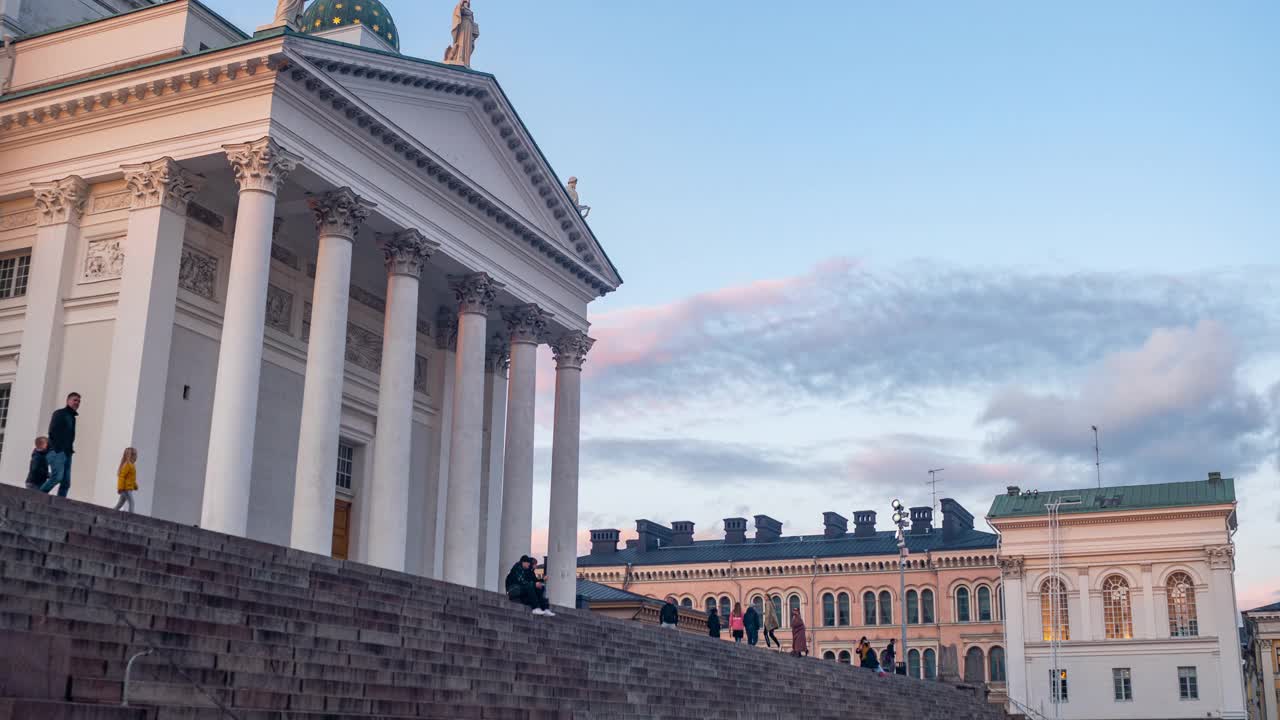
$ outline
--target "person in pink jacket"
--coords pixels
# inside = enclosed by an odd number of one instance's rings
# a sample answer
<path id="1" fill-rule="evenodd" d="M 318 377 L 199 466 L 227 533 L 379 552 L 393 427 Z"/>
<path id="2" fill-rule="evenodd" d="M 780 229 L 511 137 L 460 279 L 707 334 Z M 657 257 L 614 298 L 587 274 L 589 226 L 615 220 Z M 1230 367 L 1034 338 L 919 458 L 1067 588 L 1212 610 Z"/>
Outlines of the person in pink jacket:
<path id="1" fill-rule="evenodd" d="M 730 627 L 735 643 L 741 643 L 743 639 L 745 631 L 745 627 L 742 608 L 740 602 L 736 602 L 733 607 L 729 622 Z"/>

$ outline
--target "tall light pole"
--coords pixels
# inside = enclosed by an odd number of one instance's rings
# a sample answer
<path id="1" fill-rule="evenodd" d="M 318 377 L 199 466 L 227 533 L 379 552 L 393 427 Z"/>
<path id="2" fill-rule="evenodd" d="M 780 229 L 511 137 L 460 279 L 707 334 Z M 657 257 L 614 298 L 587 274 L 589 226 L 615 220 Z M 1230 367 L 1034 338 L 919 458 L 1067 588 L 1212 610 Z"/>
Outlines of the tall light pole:
<path id="1" fill-rule="evenodd" d="M 937 478 L 937 474 L 943 472 L 945 468 L 929 469 L 928 472 L 931 479 L 927 482 L 931 486 L 932 502 L 931 507 L 937 512 L 937 483 L 942 481 Z"/>
<path id="2" fill-rule="evenodd" d="M 1091 427 L 1095 436 L 1095 463 L 1097 474 L 1097 480 L 1098 488 L 1101 489 L 1100 453 L 1100 448 L 1098 436 L 1099 434 L 1099 428 L 1095 425 L 1091 425 Z"/>
<path id="3" fill-rule="evenodd" d="M 909 520 L 909 513 L 898 499 L 893 499 L 892 506 L 894 511 L 893 520 L 897 528 L 897 543 L 899 551 L 900 591 L 901 608 L 900 612 L 901 624 L 901 643 L 899 651 L 905 669 L 908 655 L 907 644 L 907 605 L 905 591 L 905 570 L 907 563 L 908 552 L 906 544 L 906 530 Z M 896 673 L 896 668 L 890 668 L 890 672 Z"/>

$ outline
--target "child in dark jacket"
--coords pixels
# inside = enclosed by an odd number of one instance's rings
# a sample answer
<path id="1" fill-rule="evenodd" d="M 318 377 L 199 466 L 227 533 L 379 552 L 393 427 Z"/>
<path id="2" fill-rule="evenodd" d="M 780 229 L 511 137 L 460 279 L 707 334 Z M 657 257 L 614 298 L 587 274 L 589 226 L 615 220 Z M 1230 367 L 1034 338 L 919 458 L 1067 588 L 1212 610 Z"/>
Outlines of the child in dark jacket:
<path id="1" fill-rule="evenodd" d="M 49 478 L 49 468 L 47 456 L 49 446 L 47 437 L 41 436 L 36 438 L 30 461 L 29 472 L 24 485 L 29 489 L 39 489 Z"/>

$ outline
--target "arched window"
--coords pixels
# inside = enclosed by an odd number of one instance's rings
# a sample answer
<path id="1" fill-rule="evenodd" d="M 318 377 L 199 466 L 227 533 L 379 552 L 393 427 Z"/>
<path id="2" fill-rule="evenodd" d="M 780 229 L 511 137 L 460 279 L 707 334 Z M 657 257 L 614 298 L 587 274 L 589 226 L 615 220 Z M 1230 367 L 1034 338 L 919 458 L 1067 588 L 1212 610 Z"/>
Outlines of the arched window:
<path id="1" fill-rule="evenodd" d="M 781 596 L 776 594 L 770 597 L 773 610 L 778 619 L 780 626 L 785 626 L 789 621 L 789 617 L 786 617 L 783 611 L 783 602 Z"/>
<path id="2" fill-rule="evenodd" d="M 935 621 L 934 606 L 934 593 L 931 589 L 926 589 L 921 592 L 921 622 L 924 624 L 933 624 Z"/>
<path id="3" fill-rule="evenodd" d="M 970 622 L 971 618 L 970 597 L 970 593 L 968 588 L 963 586 L 956 589 L 955 595 L 956 603 L 956 621 L 962 623 Z"/>
<path id="4" fill-rule="evenodd" d="M 726 628 L 732 609 L 732 600 L 728 595 L 720 597 L 720 613 L 722 617 L 722 623 Z"/>
<path id="5" fill-rule="evenodd" d="M 1105 635 L 1106 639 L 1129 639 L 1133 638 L 1131 599 L 1128 582 L 1121 576 L 1117 575 L 1107 577 L 1103 584 L 1103 602 Z"/>
<path id="6" fill-rule="evenodd" d="M 920 657 L 919 651 L 915 649 L 910 649 L 907 656 L 908 668 L 908 676 L 919 679 L 921 670 Z"/>
<path id="7" fill-rule="evenodd" d="M 909 590 L 906 595 L 907 605 L 907 624 L 918 624 L 920 619 L 919 616 L 919 596 L 916 590 Z"/>
<path id="8" fill-rule="evenodd" d="M 875 593 L 871 591 L 866 591 L 863 596 L 864 625 L 876 625 L 876 597 Z"/>
<path id="9" fill-rule="evenodd" d="M 832 651 L 825 651 L 823 654 L 823 660 L 835 660 L 837 655 Z"/>
<path id="10" fill-rule="evenodd" d="M 847 650 L 840 650 L 838 656 L 838 661 L 839 663 L 848 665 L 851 664 L 851 653 Z"/>
<path id="11" fill-rule="evenodd" d="M 989 587 L 985 586 L 980 586 L 977 591 L 978 619 L 979 622 L 990 622 L 993 618 L 992 612 L 991 591 Z"/>
<path id="12" fill-rule="evenodd" d="M 988 657 L 989 665 L 989 681 L 993 683 L 1002 682 L 1006 682 L 1005 655 L 1003 648 L 999 646 L 991 647 Z"/>
<path id="13" fill-rule="evenodd" d="M 790 627 L 790 618 L 792 613 L 801 613 L 801 601 L 798 594 L 793 594 L 789 596 L 788 602 L 789 610 L 785 621 L 788 627 Z"/>
<path id="14" fill-rule="evenodd" d="M 713 610 L 717 608 L 717 600 L 713 597 L 708 597 L 705 601 L 705 611 L 709 613 Z"/>
<path id="15" fill-rule="evenodd" d="M 891 593 L 886 590 L 880 592 L 879 599 L 879 621 L 881 625 L 893 625 L 893 603 Z"/>
<path id="16" fill-rule="evenodd" d="M 1040 590 L 1040 599 L 1042 619 L 1042 638 L 1046 643 L 1055 640 L 1065 641 L 1070 639 L 1068 607 L 1066 589 L 1060 578 L 1048 578 L 1042 584 Z"/>
<path id="17" fill-rule="evenodd" d="M 1170 637 L 1198 637 L 1198 625 L 1194 585 L 1189 575 L 1184 572 L 1176 572 L 1169 577 L 1166 583 Z"/>
<path id="18" fill-rule="evenodd" d="M 963 678 L 966 683 L 983 683 L 985 680 L 985 657 L 982 649 L 978 647 L 972 647 L 965 653 Z"/>
<path id="19" fill-rule="evenodd" d="M 847 593 L 841 592 L 837 597 L 837 624 L 841 626 L 850 626 L 850 598 Z"/>
<path id="20" fill-rule="evenodd" d="M 687 609 L 693 609 L 693 599 L 689 597 L 685 597 L 681 602 L 681 606 Z"/>
<path id="21" fill-rule="evenodd" d="M 822 623 L 824 627 L 830 627 L 835 625 L 836 618 L 835 615 L 835 597 L 830 593 L 824 593 L 822 597 L 822 604 L 823 610 Z"/>
<path id="22" fill-rule="evenodd" d="M 935 680 L 937 677 L 937 671 L 936 652 L 932 649 L 926 649 L 924 652 L 924 679 L 929 680 Z"/>
<path id="23" fill-rule="evenodd" d="M 752 605 L 760 616 L 761 621 L 763 624 L 764 610 L 764 599 L 762 595 L 757 595 L 752 598 Z"/>
<path id="24" fill-rule="evenodd" d="M 1003 620 L 1005 617 L 1005 611 L 1004 592 L 1003 585 L 997 586 L 999 620 Z"/>

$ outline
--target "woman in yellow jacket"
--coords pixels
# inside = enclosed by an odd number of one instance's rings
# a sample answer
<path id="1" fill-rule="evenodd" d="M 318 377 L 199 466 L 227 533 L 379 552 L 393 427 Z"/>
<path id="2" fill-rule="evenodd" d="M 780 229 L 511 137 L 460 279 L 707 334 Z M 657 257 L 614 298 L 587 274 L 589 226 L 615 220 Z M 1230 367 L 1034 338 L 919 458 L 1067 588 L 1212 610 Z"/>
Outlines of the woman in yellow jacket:
<path id="1" fill-rule="evenodd" d="M 136 474 L 137 451 L 132 446 L 124 450 L 117 474 L 117 487 L 119 500 L 114 510 L 119 510 L 127 504 L 129 513 L 134 513 L 133 493 L 138 490 Z"/>

